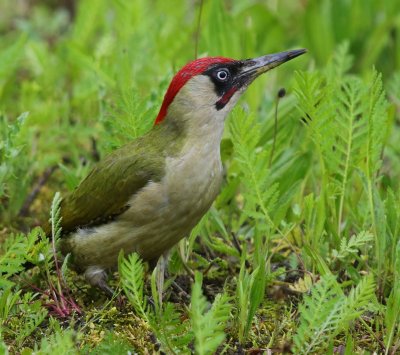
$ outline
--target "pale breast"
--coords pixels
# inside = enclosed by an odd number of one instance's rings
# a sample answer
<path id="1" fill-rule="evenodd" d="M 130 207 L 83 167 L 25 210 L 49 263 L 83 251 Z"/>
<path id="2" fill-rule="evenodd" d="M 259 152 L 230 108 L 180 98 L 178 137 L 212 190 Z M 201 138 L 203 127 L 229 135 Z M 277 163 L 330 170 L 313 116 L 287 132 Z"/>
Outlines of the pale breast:
<path id="1" fill-rule="evenodd" d="M 222 178 L 222 168 L 219 153 L 211 157 L 204 152 L 192 149 L 181 157 L 168 159 L 166 166 L 166 177 L 159 183 L 150 184 L 132 199 L 131 209 L 127 211 L 123 217 L 129 219 L 137 228 L 144 229 L 137 241 L 136 249 L 145 257 L 149 258 L 153 254 L 160 254 L 173 245 L 188 233 L 195 226 L 210 207 L 219 192 Z"/>

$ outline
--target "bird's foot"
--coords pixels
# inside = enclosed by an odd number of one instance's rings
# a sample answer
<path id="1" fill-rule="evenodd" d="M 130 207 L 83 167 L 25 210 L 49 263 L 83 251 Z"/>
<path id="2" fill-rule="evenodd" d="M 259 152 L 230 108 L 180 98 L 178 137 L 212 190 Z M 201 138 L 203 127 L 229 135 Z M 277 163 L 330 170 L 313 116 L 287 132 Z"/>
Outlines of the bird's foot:
<path id="1" fill-rule="evenodd" d="M 117 294 L 114 289 L 109 286 L 107 282 L 108 277 L 106 272 L 103 268 L 96 266 L 89 266 L 85 271 L 84 275 L 89 284 L 101 290 L 106 296 L 110 298 L 114 298 Z"/>

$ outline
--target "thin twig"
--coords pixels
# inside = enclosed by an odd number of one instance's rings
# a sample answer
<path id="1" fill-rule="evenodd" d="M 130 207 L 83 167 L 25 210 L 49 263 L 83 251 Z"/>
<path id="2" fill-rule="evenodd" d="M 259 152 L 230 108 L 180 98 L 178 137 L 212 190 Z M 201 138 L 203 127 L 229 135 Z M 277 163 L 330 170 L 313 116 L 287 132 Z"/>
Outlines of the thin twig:
<path id="1" fill-rule="evenodd" d="M 276 141 L 278 126 L 278 108 L 280 99 L 284 97 L 286 93 L 284 88 L 281 88 L 278 92 L 276 100 L 275 110 L 274 119 L 274 128 L 273 139 L 273 143 L 270 155 L 269 164 L 269 168 L 271 167 L 273 158 L 275 151 Z"/>
<path id="2" fill-rule="evenodd" d="M 203 6 L 203 0 L 200 0 L 199 10 L 198 19 L 195 35 L 195 46 L 194 59 L 197 59 L 198 55 L 198 50 L 200 33 L 200 29 L 201 21 Z"/>
<path id="3" fill-rule="evenodd" d="M 96 139 L 92 136 L 90 137 L 91 143 L 91 154 L 94 161 L 96 162 L 100 161 L 100 154 L 97 147 L 97 143 Z"/>
<path id="4" fill-rule="evenodd" d="M 186 261 L 184 261 L 181 257 L 182 264 L 185 270 L 191 279 L 194 280 L 194 273 L 187 264 Z"/>
<path id="5" fill-rule="evenodd" d="M 362 317 L 359 317 L 359 319 L 361 323 L 366 329 L 371 336 L 379 343 L 383 350 L 384 349 L 386 348 L 385 345 L 382 340 L 378 337 L 364 320 Z"/>
<path id="6" fill-rule="evenodd" d="M 210 270 L 213 265 L 214 265 L 214 261 L 210 261 L 210 262 L 206 269 L 202 272 L 203 276 L 206 276 Z"/>
<path id="7" fill-rule="evenodd" d="M 186 291 L 175 281 L 173 281 L 172 284 L 173 287 L 177 289 L 178 293 L 178 295 L 180 295 L 187 300 L 190 300 L 190 297 Z"/>
<path id="8" fill-rule="evenodd" d="M 242 249 L 238 240 L 235 234 L 235 233 L 232 232 L 231 234 L 233 242 L 233 244 L 238 251 L 241 256 L 242 253 Z M 245 263 L 246 268 L 249 268 L 250 266 L 250 264 L 248 260 L 246 258 Z"/>

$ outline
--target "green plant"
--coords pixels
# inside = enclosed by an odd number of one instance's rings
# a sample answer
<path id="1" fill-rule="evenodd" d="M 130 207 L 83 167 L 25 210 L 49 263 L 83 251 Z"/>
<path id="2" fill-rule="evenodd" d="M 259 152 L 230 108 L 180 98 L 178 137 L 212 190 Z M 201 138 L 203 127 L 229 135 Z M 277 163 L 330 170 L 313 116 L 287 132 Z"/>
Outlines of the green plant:
<path id="1" fill-rule="evenodd" d="M 119 257 L 119 270 L 121 274 L 122 283 L 122 287 L 129 300 L 133 306 L 137 314 L 144 318 L 148 320 L 147 314 L 148 310 L 148 305 L 144 293 L 144 267 L 142 261 L 137 253 L 130 254 L 127 259 L 124 259 L 122 251 Z"/>
<path id="2" fill-rule="evenodd" d="M 225 337 L 224 329 L 229 318 L 230 310 L 229 298 L 226 294 L 222 294 L 217 295 L 210 309 L 208 311 L 207 302 L 201 290 L 202 282 L 202 277 L 200 273 L 195 273 L 195 282 L 192 291 L 190 316 L 195 340 L 195 352 L 200 355 L 215 353 L 218 347 L 223 341 Z"/>
<path id="3" fill-rule="evenodd" d="M 0 216 L 6 217 L 8 221 L 15 217 L 22 205 L 24 197 L 27 192 L 27 186 L 29 182 L 29 177 L 27 173 L 29 169 L 29 162 L 26 156 L 26 145 L 22 143 L 21 135 L 21 131 L 25 123 L 28 116 L 27 112 L 22 114 L 12 123 L 5 115 L 0 112 L 0 201 L 2 201 L 0 208 Z"/>
<path id="4" fill-rule="evenodd" d="M 339 250 L 334 249 L 332 252 L 333 259 L 338 259 L 344 261 L 350 257 L 354 257 L 359 250 L 369 242 L 373 240 L 373 236 L 368 232 L 363 231 L 356 235 L 351 236 L 348 240 L 344 237 L 342 237 Z"/>
<path id="5" fill-rule="evenodd" d="M 76 354 L 76 350 L 74 344 L 74 335 L 73 331 L 69 330 L 67 331 L 60 331 L 56 332 L 47 338 L 43 337 L 40 343 L 40 347 L 37 346 L 34 352 L 41 355 L 54 354 L 68 354 L 66 355 L 72 354 Z"/>
<path id="6" fill-rule="evenodd" d="M 238 333 L 239 342 L 243 343 L 248 336 L 255 314 L 263 299 L 266 285 L 266 275 L 265 266 L 261 264 L 251 272 L 247 271 L 245 262 L 247 254 L 243 251 L 242 255 L 240 272 L 238 277 L 237 284 L 236 297 L 238 313 L 237 315 Z"/>
<path id="7" fill-rule="evenodd" d="M 400 331 L 400 242 L 399 242 L 396 249 L 395 270 L 394 281 L 393 288 L 388 298 L 387 302 L 387 306 L 385 314 L 385 323 L 387 330 L 385 338 L 385 342 L 386 350 L 385 354 L 389 353 L 393 342 L 395 339 L 399 339 Z"/>
<path id="8" fill-rule="evenodd" d="M 295 351 L 300 354 L 306 354 L 314 352 L 321 348 L 325 343 L 325 347 L 331 341 L 336 334 L 349 328 L 350 322 L 358 318 L 374 300 L 374 291 L 375 285 L 372 277 L 366 277 L 354 288 L 350 292 L 348 296 L 344 295 L 339 285 L 333 275 L 326 275 L 315 285 L 311 292 L 311 296 L 306 296 L 299 308 L 300 314 L 300 323 L 297 332 L 293 338 L 295 345 Z"/>
<path id="9" fill-rule="evenodd" d="M 0 18 L 0 353 L 57 353 L 138 351 L 143 347 L 168 353 L 190 353 L 207 334 L 198 325 L 207 324 L 217 294 L 221 294 L 218 306 L 227 312 L 223 322 L 211 324 L 221 342 L 217 352 L 240 352 L 252 349 L 306 351 L 328 353 L 343 349 L 347 353 L 395 353 L 399 348 L 399 332 L 400 144 L 400 87 L 399 2 L 391 0 L 223 1 L 116 1 L 24 1 L 2 0 Z M 188 238 L 173 250 L 163 290 L 157 282 L 159 269 L 146 278 L 145 267 L 137 256 L 130 256 L 120 263 L 121 284 L 129 301 L 122 310 L 85 285 L 74 272 L 67 269 L 67 259 L 55 272 L 54 248 L 38 227 L 47 217 L 54 191 L 71 192 L 99 158 L 150 129 L 173 73 L 196 55 L 245 58 L 301 47 L 308 48 L 308 54 L 273 71 L 252 84 L 227 122 L 221 149 L 225 174 L 223 187 L 216 203 Z M 83 313 L 63 311 L 72 309 L 68 294 L 76 299 Z M 57 226 L 59 198 L 53 201 L 53 226 Z M 49 304 L 58 305 L 64 317 L 53 316 Z M 277 94 L 283 88 L 287 94 L 280 100 L 275 121 Z M 26 273 L 23 266 L 27 261 L 38 267 Z M 194 271 L 204 273 L 202 287 L 198 276 L 193 285 Z M 50 289 L 58 294 L 56 304 L 47 296 Z M 202 306 L 198 313 L 190 303 Z M 367 301 L 370 312 L 362 313 Z M 28 216 L 20 211 L 27 206 Z"/>
<path id="10" fill-rule="evenodd" d="M 151 329 L 154 331 L 164 350 L 173 353 L 188 353 L 188 345 L 194 338 L 196 354 L 211 354 L 215 352 L 217 348 L 225 338 L 224 331 L 230 312 L 229 296 L 225 293 L 217 295 L 210 309 L 207 311 L 207 302 L 201 291 L 202 279 L 201 274 L 197 273 L 196 274 L 192 292 L 190 312 L 190 322 L 181 322 L 180 318 L 182 315 L 172 303 L 160 303 L 158 295 L 159 293 L 156 282 L 156 275 L 157 269 L 154 270 L 151 281 L 153 300 L 154 307 L 149 306 L 143 293 L 144 277 L 144 272 L 143 263 L 136 252 L 125 259 L 120 255 L 119 268 L 121 274 L 122 286 L 125 292 L 137 313 L 146 320 Z"/>

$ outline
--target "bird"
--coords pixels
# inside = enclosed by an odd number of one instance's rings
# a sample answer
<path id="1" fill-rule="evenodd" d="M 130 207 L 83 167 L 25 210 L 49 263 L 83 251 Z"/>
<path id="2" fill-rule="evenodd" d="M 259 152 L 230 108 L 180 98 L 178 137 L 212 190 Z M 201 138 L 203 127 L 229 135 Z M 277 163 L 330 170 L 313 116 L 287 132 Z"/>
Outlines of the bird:
<path id="1" fill-rule="evenodd" d="M 219 193 L 223 177 L 223 170 L 220 153 L 220 144 L 224 128 L 225 119 L 247 87 L 261 74 L 305 53 L 306 49 L 296 49 L 243 60 L 237 60 L 225 57 L 203 57 L 190 62 L 177 72 L 170 83 L 153 126 L 146 134 L 115 150 L 98 163 L 71 193 L 67 195 L 60 203 L 62 235 L 59 241 L 59 248 L 63 256 L 69 254 L 69 262 L 76 271 L 83 274 L 89 284 L 100 289 L 111 296 L 114 292 L 107 282 L 107 272 L 117 267 L 120 250 L 126 255 L 137 252 L 144 261 L 155 262 L 181 239 L 188 235 L 208 210 Z M 49 224 L 42 227 L 47 235 L 51 235 L 51 228 Z"/>

